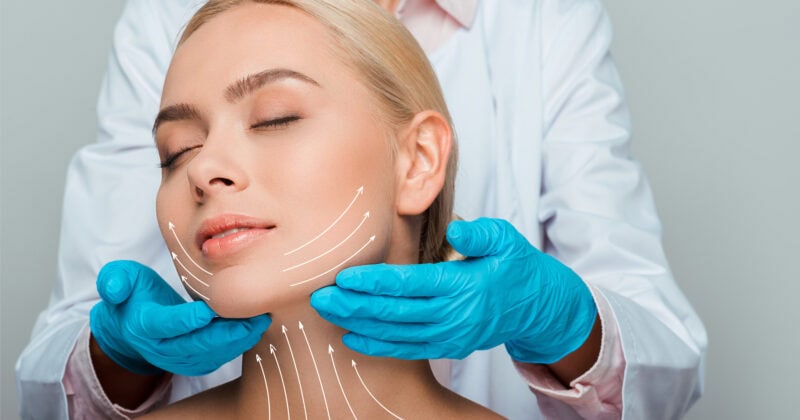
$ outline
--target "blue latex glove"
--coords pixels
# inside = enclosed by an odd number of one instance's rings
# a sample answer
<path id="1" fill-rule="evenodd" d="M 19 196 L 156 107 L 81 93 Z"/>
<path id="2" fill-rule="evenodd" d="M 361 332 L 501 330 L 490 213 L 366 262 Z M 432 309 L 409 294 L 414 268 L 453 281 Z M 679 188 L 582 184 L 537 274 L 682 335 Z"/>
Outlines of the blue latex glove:
<path id="1" fill-rule="evenodd" d="M 580 347 L 589 336 L 597 315 L 597 309 L 589 289 L 573 271 L 552 257 L 537 250 L 509 223 L 503 220 L 482 218 L 472 222 L 455 221 L 448 226 L 447 239 L 454 249 L 470 258 L 460 261 L 414 265 L 392 265 L 382 264 L 349 268 L 337 274 L 336 285 L 320 289 L 312 295 L 311 304 L 325 319 L 351 332 L 342 337 L 346 346 L 363 354 L 409 359 L 464 358 L 475 350 L 488 349 L 504 343 L 512 359 L 524 362 L 545 364 L 555 362 Z"/>
<path id="2" fill-rule="evenodd" d="M 246 319 L 221 319 L 202 301 L 187 303 L 152 269 L 132 261 L 115 261 L 105 265 L 98 274 L 97 288 L 102 300 L 92 308 L 90 315 L 90 327 L 92 335 L 103 352 L 118 364 L 130 371 L 141 374 L 157 374 L 166 371 L 183 375 L 201 375 L 210 373 L 254 346 L 272 322 L 267 315 Z"/>

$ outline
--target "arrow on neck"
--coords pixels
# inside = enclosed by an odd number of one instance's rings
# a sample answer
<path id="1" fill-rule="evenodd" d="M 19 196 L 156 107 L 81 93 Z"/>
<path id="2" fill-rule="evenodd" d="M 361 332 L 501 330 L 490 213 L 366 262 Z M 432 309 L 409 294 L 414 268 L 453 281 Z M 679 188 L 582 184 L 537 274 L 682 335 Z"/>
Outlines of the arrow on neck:
<path id="1" fill-rule="evenodd" d="M 286 390 L 285 384 L 281 369 L 277 357 L 276 353 L 276 349 L 274 345 L 270 344 L 270 352 L 273 356 L 278 370 L 280 379 L 282 384 L 283 392 L 285 397 L 286 405 L 287 418 L 290 420 L 291 418 L 289 409 L 288 396 Z"/>
<path id="2" fill-rule="evenodd" d="M 307 414 L 306 403 L 305 404 L 304 394 L 298 368 L 296 362 L 295 358 L 293 354 L 293 350 L 287 333 L 287 328 L 282 324 L 282 332 L 285 337 L 290 353 L 297 379 L 301 395 L 301 400 L 303 405 L 304 413 L 306 419 L 308 418 Z"/>
<path id="3" fill-rule="evenodd" d="M 357 368 L 357 363 L 352 359 L 352 366 L 355 371 L 357 375 L 359 380 L 364 388 L 376 403 L 388 413 L 398 419 L 403 420 L 402 418 L 390 410 L 379 401 L 368 388 L 361 376 Z"/>
<path id="4" fill-rule="evenodd" d="M 267 399 L 268 413 L 268 419 L 271 419 L 271 406 L 269 390 L 267 382 L 267 380 L 262 362 L 262 359 L 258 353 L 256 355 L 256 359 L 260 367 L 262 375 L 264 382 Z"/>
<path id="5" fill-rule="evenodd" d="M 354 418 L 357 420 L 357 417 L 348 399 L 340 379 L 333 356 L 334 350 L 329 343 L 328 351 L 331 361 L 340 389 L 350 411 Z"/>
<path id="6" fill-rule="evenodd" d="M 302 322 L 298 322 L 299 329 L 302 331 L 305 340 L 307 344 L 308 350 L 312 360 L 318 379 L 322 393 L 323 399 L 325 406 L 328 418 L 330 420 L 330 413 L 326 396 L 324 388 L 318 368 L 310 343 L 303 326 Z"/>

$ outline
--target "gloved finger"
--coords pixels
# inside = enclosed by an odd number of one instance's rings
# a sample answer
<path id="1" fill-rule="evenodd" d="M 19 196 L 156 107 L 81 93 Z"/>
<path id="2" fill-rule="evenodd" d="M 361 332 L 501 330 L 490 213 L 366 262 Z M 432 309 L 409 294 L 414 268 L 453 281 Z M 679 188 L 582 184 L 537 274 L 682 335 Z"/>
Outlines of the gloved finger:
<path id="1" fill-rule="evenodd" d="M 271 321 L 267 315 L 260 316 L 248 319 L 228 319 L 216 318 L 207 326 L 184 335 L 162 341 L 162 345 L 165 349 L 164 353 L 185 357 L 192 354 L 198 354 L 203 355 L 223 351 L 231 344 L 248 338 L 258 340 L 268 328 Z"/>
<path id="2" fill-rule="evenodd" d="M 134 284 L 137 278 L 137 272 L 131 272 L 131 261 L 116 260 L 104 265 L 98 274 L 96 284 L 99 295 L 106 302 L 113 305 L 117 305 L 127 300 L 134 288 Z"/>
<path id="3" fill-rule="evenodd" d="M 351 317 L 372 318 L 378 320 L 404 323 L 423 322 L 441 322 L 446 304 L 449 299 L 445 297 L 437 298 L 411 298 L 373 295 L 365 294 L 335 287 L 326 287 L 315 292 L 311 297 L 311 305 L 319 312 L 323 312 L 343 317 Z"/>
<path id="4" fill-rule="evenodd" d="M 451 339 L 457 339 L 460 335 L 455 332 L 453 326 L 439 323 L 401 323 L 387 322 L 366 318 L 342 317 L 329 314 L 322 314 L 323 318 L 355 334 L 383 341 L 415 343 L 436 342 L 445 341 Z"/>
<path id="5" fill-rule="evenodd" d="M 460 262 L 448 263 L 400 265 L 379 264 L 363 266 L 351 267 L 340 272 L 336 278 L 336 285 L 342 288 L 373 295 L 382 295 L 404 297 L 421 297 L 444 296 L 452 295 L 460 288 L 457 284 L 459 271 L 455 264 Z"/>
<path id="6" fill-rule="evenodd" d="M 146 356 L 149 361 L 164 370 L 183 375 L 194 376 L 203 375 L 215 370 L 254 347 L 261 340 L 259 335 L 249 335 L 241 339 L 227 342 L 226 345 L 218 349 L 210 351 L 200 351 L 193 353 L 187 353 L 175 352 L 176 346 L 165 352 L 163 348 L 156 349 L 157 353 L 155 352 Z"/>
<path id="7" fill-rule="evenodd" d="M 155 339 L 169 338 L 183 335 L 195 330 L 207 326 L 215 318 L 216 314 L 205 302 L 199 301 L 168 306 L 151 303 L 143 303 L 136 312 L 137 322 L 141 335 Z"/>
<path id="8" fill-rule="evenodd" d="M 513 243 L 516 235 L 521 236 L 509 222 L 500 219 L 480 218 L 474 221 L 454 221 L 449 224 L 447 230 L 447 240 L 456 251 L 468 257 L 479 257 L 502 254 Z"/>
<path id="9" fill-rule="evenodd" d="M 443 358 L 462 358 L 470 352 L 459 351 L 449 346 L 440 345 L 437 343 L 410 343 L 394 342 L 378 340 L 352 333 L 348 333 L 343 336 L 342 340 L 345 345 L 352 350 L 366 355 L 380 357 L 390 357 L 408 360 L 436 359 Z"/>

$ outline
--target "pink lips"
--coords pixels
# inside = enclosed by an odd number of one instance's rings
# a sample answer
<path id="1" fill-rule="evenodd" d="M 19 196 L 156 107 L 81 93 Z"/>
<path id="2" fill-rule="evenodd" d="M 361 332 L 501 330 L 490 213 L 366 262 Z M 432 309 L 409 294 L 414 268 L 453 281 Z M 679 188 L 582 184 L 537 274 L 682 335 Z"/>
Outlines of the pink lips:
<path id="1" fill-rule="evenodd" d="M 225 214 L 204 220 L 196 234 L 196 243 L 206 257 L 210 259 L 218 259 L 232 255 L 246 248 L 255 241 L 270 233 L 276 226 L 271 222 L 247 216 L 235 214 Z"/>

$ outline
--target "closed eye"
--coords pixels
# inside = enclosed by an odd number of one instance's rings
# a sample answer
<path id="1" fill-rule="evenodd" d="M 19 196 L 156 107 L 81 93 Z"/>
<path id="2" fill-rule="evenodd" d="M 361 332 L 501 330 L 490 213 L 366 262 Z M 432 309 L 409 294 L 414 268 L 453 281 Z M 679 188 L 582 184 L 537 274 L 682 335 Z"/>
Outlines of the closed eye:
<path id="1" fill-rule="evenodd" d="M 287 126 L 293 122 L 300 120 L 300 116 L 292 115 L 288 116 L 270 120 L 261 121 L 251 125 L 250 129 L 276 129 L 283 128 Z"/>
<path id="2" fill-rule="evenodd" d="M 186 147 L 178 151 L 167 156 L 165 160 L 160 163 L 160 167 L 163 169 L 171 169 L 177 159 L 185 153 L 194 149 L 201 147 L 201 145 L 197 145 L 193 146 Z"/>

